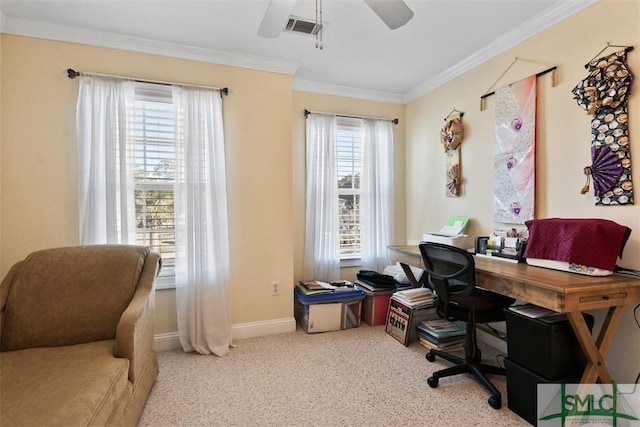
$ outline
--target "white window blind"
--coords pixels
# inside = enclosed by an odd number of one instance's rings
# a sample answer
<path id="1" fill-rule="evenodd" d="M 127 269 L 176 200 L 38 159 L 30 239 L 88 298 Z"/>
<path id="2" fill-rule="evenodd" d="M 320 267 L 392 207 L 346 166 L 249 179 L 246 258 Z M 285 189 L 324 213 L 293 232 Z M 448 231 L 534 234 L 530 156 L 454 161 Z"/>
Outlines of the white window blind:
<path id="1" fill-rule="evenodd" d="M 337 160 L 339 211 L 339 232 L 340 254 L 343 259 L 361 257 L 360 212 L 360 182 L 362 155 L 361 126 L 362 120 L 357 118 L 337 117 L 338 137 L 336 152 Z"/>
<path id="2" fill-rule="evenodd" d="M 136 83 L 135 102 L 133 124 L 135 178 L 136 238 L 137 244 L 149 247 L 161 255 L 163 264 L 158 281 L 158 287 L 174 286 L 175 275 L 174 189 L 175 175 L 175 122 L 171 86 L 142 83 Z"/>

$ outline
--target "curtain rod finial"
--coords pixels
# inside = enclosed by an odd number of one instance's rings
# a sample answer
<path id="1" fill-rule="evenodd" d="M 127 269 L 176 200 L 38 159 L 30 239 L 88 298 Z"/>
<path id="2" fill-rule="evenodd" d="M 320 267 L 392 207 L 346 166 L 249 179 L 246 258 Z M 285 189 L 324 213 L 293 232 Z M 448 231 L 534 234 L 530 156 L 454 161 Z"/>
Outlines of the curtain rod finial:
<path id="1" fill-rule="evenodd" d="M 67 68 L 68 78 L 73 79 L 81 75 L 80 74 L 80 73 L 70 68 L 68 70 Z"/>

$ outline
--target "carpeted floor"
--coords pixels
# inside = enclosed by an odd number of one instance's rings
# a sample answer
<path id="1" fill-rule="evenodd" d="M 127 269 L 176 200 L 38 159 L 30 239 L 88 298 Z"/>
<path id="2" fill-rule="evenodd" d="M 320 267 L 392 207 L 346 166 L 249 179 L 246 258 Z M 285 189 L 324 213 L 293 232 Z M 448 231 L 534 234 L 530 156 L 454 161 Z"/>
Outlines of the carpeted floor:
<path id="1" fill-rule="evenodd" d="M 527 422 L 507 408 L 506 381 L 504 377 L 492 377 L 494 384 L 502 393 L 503 404 L 500 410 L 492 409 L 487 402 L 488 394 L 471 376 L 463 375 L 441 379 L 438 388 L 432 389 L 425 383 L 430 372 L 450 366 L 441 360 L 431 363 L 425 360 L 426 349 L 417 342 L 405 347 L 385 333 L 383 326 L 371 327 L 364 324 L 354 329 L 308 335 L 298 328 L 297 332 L 242 340 L 226 357 L 204 356 L 175 350 L 159 353 L 160 374 L 143 411 L 139 426 L 354 426 L 362 425 L 373 426 L 403 425 L 410 426 L 529 426 Z M 490 347 L 483 347 L 483 359 L 489 363 L 504 363 Z"/>

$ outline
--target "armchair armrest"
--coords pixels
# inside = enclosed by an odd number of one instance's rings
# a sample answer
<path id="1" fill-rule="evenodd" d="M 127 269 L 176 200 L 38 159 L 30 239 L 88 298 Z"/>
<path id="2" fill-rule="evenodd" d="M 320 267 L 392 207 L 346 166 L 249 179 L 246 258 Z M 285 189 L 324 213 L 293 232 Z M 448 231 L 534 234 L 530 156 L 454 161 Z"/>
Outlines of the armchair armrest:
<path id="1" fill-rule="evenodd" d="M 21 267 L 24 261 L 20 261 L 13 265 L 5 277 L 2 281 L 0 285 L 0 352 L 2 349 L 3 321 L 4 320 L 5 310 L 10 290 L 13 283 L 14 278 L 18 271 Z"/>
<path id="2" fill-rule="evenodd" d="M 155 279 L 161 267 L 161 260 L 158 254 L 150 252 L 146 259 L 137 289 L 129 305 L 122 315 L 118 323 L 116 331 L 115 356 L 129 359 L 130 363 L 129 372 L 129 380 L 135 385 L 142 374 L 147 362 L 153 353 L 154 321 L 155 287 Z"/>

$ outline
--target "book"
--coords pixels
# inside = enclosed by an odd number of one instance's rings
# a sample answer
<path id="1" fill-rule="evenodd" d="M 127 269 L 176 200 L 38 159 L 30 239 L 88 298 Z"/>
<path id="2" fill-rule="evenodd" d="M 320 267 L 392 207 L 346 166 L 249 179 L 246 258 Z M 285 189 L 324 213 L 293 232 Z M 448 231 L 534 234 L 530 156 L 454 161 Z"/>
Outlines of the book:
<path id="1" fill-rule="evenodd" d="M 454 322 L 444 319 L 435 319 L 421 322 L 417 327 L 426 333 L 439 339 L 442 339 L 446 337 L 461 336 L 466 334 L 466 323 L 459 321 L 454 321 Z"/>
<path id="2" fill-rule="evenodd" d="M 377 292 L 394 291 L 398 288 L 395 286 L 382 286 L 378 285 L 366 280 L 361 279 L 357 279 L 355 282 L 356 285 L 367 290 L 371 292 Z"/>
<path id="3" fill-rule="evenodd" d="M 414 288 L 398 291 L 393 295 L 399 296 L 409 301 L 413 301 L 429 299 L 433 300 L 433 292 L 427 288 L 422 287 L 420 288 Z"/>
<path id="4" fill-rule="evenodd" d="M 303 281 L 296 283 L 296 287 L 301 290 L 304 294 L 309 296 L 314 295 L 332 293 L 335 291 L 330 288 L 325 287 L 316 281 L 312 281 L 301 282 Z"/>
<path id="5" fill-rule="evenodd" d="M 423 329 L 420 329 L 418 326 L 417 331 L 418 335 L 429 341 L 434 344 L 439 345 L 445 345 L 449 343 L 462 342 L 465 340 L 465 335 L 453 335 L 440 337 L 435 335 L 433 335 Z"/>
<path id="6" fill-rule="evenodd" d="M 325 282 L 317 280 L 312 281 L 300 281 L 296 285 L 304 294 L 309 296 L 313 295 L 335 293 L 346 292 L 350 292 L 356 289 L 352 283 L 345 280 L 330 282 Z"/>
<path id="7" fill-rule="evenodd" d="M 453 342 L 444 344 L 437 344 L 430 341 L 426 339 L 419 335 L 419 343 L 428 349 L 432 349 L 446 351 L 460 351 L 464 350 L 464 344 L 463 340 Z"/>
<path id="8" fill-rule="evenodd" d="M 434 296 L 430 289 L 421 287 L 422 288 L 412 288 L 395 292 L 393 296 L 395 299 L 400 301 L 410 307 L 415 308 L 426 307 L 430 307 L 434 305 Z"/>

